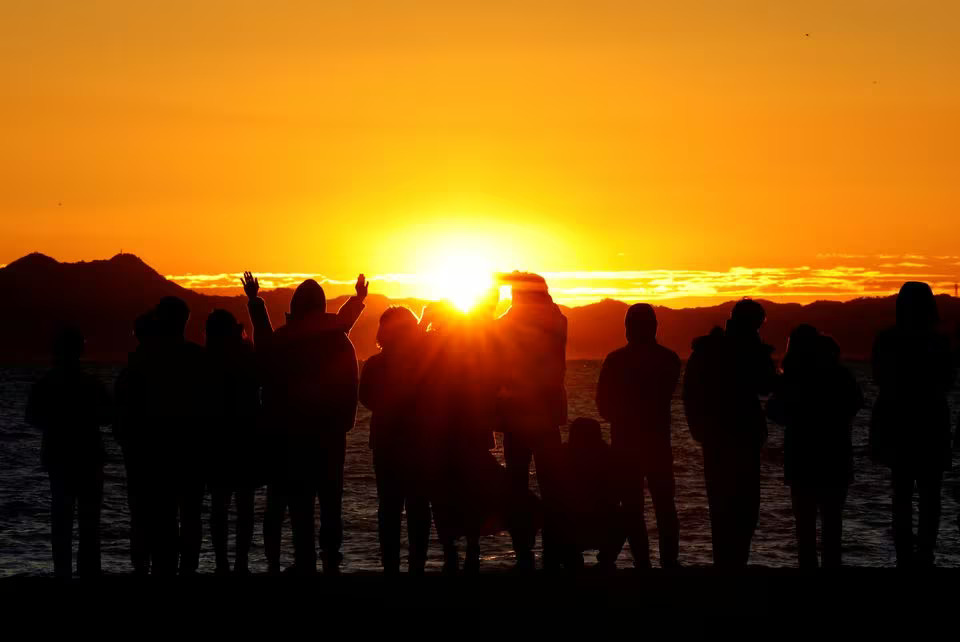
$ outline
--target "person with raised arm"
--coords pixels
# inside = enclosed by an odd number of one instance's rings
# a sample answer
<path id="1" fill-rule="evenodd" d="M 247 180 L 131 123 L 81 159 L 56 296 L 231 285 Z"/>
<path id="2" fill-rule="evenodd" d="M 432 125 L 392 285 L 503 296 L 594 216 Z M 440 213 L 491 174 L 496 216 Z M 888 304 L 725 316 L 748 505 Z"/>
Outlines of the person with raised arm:
<path id="1" fill-rule="evenodd" d="M 274 330 L 259 291 L 259 281 L 248 271 L 242 279 L 253 327 L 253 337 L 263 385 L 262 401 L 271 436 L 267 449 L 270 453 L 267 510 L 264 521 L 264 537 L 270 571 L 279 572 L 279 543 L 283 514 L 289 506 L 295 551 L 293 572 L 308 574 L 316 572 L 317 550 L 313 540 L 315 504 L 319 498 L 321 518 L 320 543 L 324 573 L 338 574 L 342 560 L 342 497 L 346 434 L 353 427 L 358 401 L 358 365 L 355 350 L 347 335 L 362 312 L 369 285 L 362 274 L 358 277 L 355 297 L 351 297 L 336 314 L 326 313 L 326 298 L 322 287 L 312 278 L 301 283 L 294 292 L 284 326 Z"/>

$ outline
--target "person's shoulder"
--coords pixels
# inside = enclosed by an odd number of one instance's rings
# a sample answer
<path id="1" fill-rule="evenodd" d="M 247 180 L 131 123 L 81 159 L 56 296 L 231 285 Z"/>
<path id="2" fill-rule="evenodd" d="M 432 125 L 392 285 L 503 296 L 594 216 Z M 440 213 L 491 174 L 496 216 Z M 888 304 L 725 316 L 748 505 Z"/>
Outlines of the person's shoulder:
<path id="1" fill-rule="evenodd" d="M 629 357 L 629 345 L 625 345 L 612 351 L 606 355 L 604 362 L 612 365 L 620 362 Z"/>
<path id="2" fill-rule="evenodd" d="M 676 352 L 660 343 L 656 343 L 656 350 L 663 359 L 667 361 L 674 362 L 678 364 L 680 363 L 680 357 Z"/>
<path id="3" fill-rule="evenodd" d="M 364 362 L 364 370 L 371 369 L 380 367 L 384 364 L 385 356 L 381 353 L 376 353 L 368 357 Z"/>
<path id="4" fill-rule="evenodd" d="M 710 351 L 721 347 L 725 342 L 725 336 L 721 328 L 716 327 L 708 334 L 694 338 L 691 344 L 694 353 Z"/>

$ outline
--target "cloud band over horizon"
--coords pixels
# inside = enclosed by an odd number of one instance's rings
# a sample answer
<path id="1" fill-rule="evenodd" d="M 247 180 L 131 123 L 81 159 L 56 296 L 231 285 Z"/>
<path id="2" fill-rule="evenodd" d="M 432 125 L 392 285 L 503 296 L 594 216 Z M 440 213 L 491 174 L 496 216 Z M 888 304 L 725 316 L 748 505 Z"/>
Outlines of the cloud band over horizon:
<path id="1" fill-rule="evenodd" d="M 584 305 L 606 298 L 620 299 L 627 302 L 644 301 L 668 303 L 682 307 L 716 303 L 745 296 L 803 303 L 821 299 L 847 300 L 864 296 L 881 296 L 895 293 L 904 281 L 915 280 L 928 282 L 936 293 L 953 293 L 960 271 L 960 256 L 880 255 L 825 254 L 817 256 L 814 264 L 791 267 L 732 267 L 726 270 L 698 270 L 668 269 L 601 271 L 545 271 L 541 273 L 547 280 L 555 300 L 566 305 Z M 367 275 L 372 284 L 372 291 L 394 298 L 429 298 L 426 294 L 428 277 L 416 274 L 390 273 Z M 332 296 L 350 292 L 355 280 L 331 277 L 320 273 L 292 273 L 264 272 L 258 274 L 262 289 L 293 288 L 306 278 L 313 278 L 328 287 Z M 170 279 L 184 287 L 209 293 L 230 295 L 240 293 L 238 273 L 166 275 Z"/>

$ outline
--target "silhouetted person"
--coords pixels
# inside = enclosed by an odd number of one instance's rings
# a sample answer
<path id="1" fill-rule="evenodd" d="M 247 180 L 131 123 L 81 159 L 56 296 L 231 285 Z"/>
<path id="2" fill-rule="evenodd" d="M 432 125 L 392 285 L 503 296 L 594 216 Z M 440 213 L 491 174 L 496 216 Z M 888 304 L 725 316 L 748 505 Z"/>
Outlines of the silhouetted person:
<path id="1" fill-rule="evenodd" d="M 564 549 L 566 549 L 564 562 L 569 570 L 576 571 L 583 568 L 583 551 L 595 549 L 600 551 L 600 564 L 608 570 L 614 567 L 616 556 L 609 560 L 602 558 L 622 545 L 623 534 L 618 512 L 619 494 L 615 479 L 615 462 L 612 449 L 603 439 L 600 425 L 596 420 L 580 417 L 570 424 L 568 441 L 563 447 L 563 491 L 562 504 Z"/>
<path id="2" fill-rule="evenodd" d="M 694 340 L 692 353 L 684 372 L 683 400 L 691 436 L 702 445 L 707 496 L 711 519 L 714 564 L 723 567 L 745 566 L 748 562 L 752 537 L 759 517 L 760 485 L 760 453 L 767 434 L 765 413 L 758 397 L 771 391 L 775 375 L 772 348 L 761 341 L 758 331 L 765 319 L 765 312 L 760 304 L 747 298 L 736 303 L 724 330 L 716 328 L 708 335 Z"/>
<path id="3" fill-rule="evenodd" d="M 113 433 L 121 448 L 125 466 L 127 499 L 129 514 L 129 532 L 131 561 L 135 574 L 142 575 L 149 573 L 151 557 L 148 508 L 150 500 L 144 461 L 147 456 L 142 427 L 138 422 L 142 421 L 143 409 L 139 404 L 144 400 L 134 398 L 135 383 L 131 379 L 137 376 L 131 373 L 131 368 L 136 372 L 136 361 L 155 347 L 158 333 L 155 314 L 152 310 L 139 316 L 134 323 L 134 334 L 138 342 L 137 349 L 129 354 L 128 361 L 131 365 L 122 369 L 115 384 L 115 393 L 117 412 L 115 419 Z"/>
<path id="4" fill-rule="evenodd" d="M 822 335 L 813 326 L 802 324 L 791 333 L 775 392 L 767 404 L 768 417 L 784 426 L 784 480 L 790 487 L 796 526 L 799 567 L 814 568 L 818 566 L 817 543 L 817 513 L 821 518 L 822 564 L 824 568 L 836 568 L 841 565 L 842 513 L 853 472 L 851 422 L 863 404 L 862 390 L 851 372 L 840 364 L 840 348 L 832 338 Z"/>
<path id="5" fill-rule="evenodd" d="M 494 445 L 492 432 L 497 420 L 496 404 L 499 375 L 494 347 L 492 314 L 480 313 L 467 317 L 445 303 L 434 303 L 425 310 L 421 324 L 427 331 L 422 340 L 424 365 L 418 414 L 423 420 L 426 450 L 430 455 L 431 485 L 430 497 L 439 539 L 444 549 L 444 573 L 453 574 L 459 571 L 458 539 L 464 536 L 467 545 L 463 571 L 469 574 L 479 573 L 481 536 L 504 530 L 511 499 L 507 473 L 489 451 Z"/>
<path id="6" fill-rule="evenodd" d="M 942 476 L 951 464 L 951 420 L 947 397 L 954 378 L 954 367 L 947 337 L 938 331 L 939 317 L 936 301 L 929 286 L 919 282 L 906 282 L 902 287 L 896 300 L 896 325 L 878 335 L 873 348 L 873 377 L 879 389 L 873 412 L 870 443 L 873 457 L 891 468 L 893 480 L 893 526 L 898 567 L 932 566 L 940 519 Z M 919 529 L 915 538 L 912 525 L 912 504 L 915 487 L 919 495 Z"/>
<path id="7" fill-rule="evenodd" d="M 185 339 L 186 326 L 190 316 L 189 306 L 182 299 L 172 296 L 161 299 L 156 308 L 159 337 L 157 354 L 158 360 L 152 364 L 161 380 L 157 382 L 164 392 L 164 398 L 157 401 L 166 409 L 157 408 L 165 425 L 160 427 L 160 431 L 167 431 L 170 442 L 160 448 L 163 453 L 168 445 L 172 448 L 170 464 L 175 465 L 173 477 L 176 487 L 177 508 L 179 515 L 179 574 L 186 575 L 195 573 L 199 565 L 199 555 L 202 543 L 202 508 L 205 489 L 205 472 L 211 419 L 210 374 L 208 359 L 202 347 Z"/>
<path id="8" fill-rule="evenodd" d="M 279 536 L 285 507 L 289 505 L 295 552 L 294 572 L 311 573 L 316 571 L 317 550 L 313 540 L 315 504 L 319 497 L 321 516 L 320 545 L 325 573 L 338 573 L 342 557 L 342 496 L 346 433 L 353 427 L 358 399 L 358 367 L 355 352 L 348 334 L 363 308 L 368 286 L 362 274 L 357 280 L 357 296 L 348 300 L 337 314 L 326 314 L 326 300 L 322 287 L 312 279 L 304 281 L 294 292 L 285 326 L 273 331 L 263 300 L 256 296 L 259 285 L 248 272 L 244 280 L 254 332 L 254 339 L 262 376 L 262 400 L 275 451 L 272 479 L 268 484 L 268 504 L 264 527 L 265 546 L 271 571 L 279 568 Z"/>
<path id="9" fill-rule="evenodd" d="M 206 322 L 206 347 L 210 364 L 213 413 L 208 455 L 207 481 L 211 494 L 211 532 L 216 558 L 216 572 L 221 574 L 230 572 L 228 553 L 228 511 L 232 498 L 236 497 L 236 539 L 234 572 L 248 574 L 248 556 L 254 530 L 254 494 L 262 473 L 256 455 L 257 449 L 262 447 L 259 437 L 260 410 L 258 373 L 252 343 L 245 338 L 243 327 L 229 311 L 218 309 L 211 313 Z"/>
<path id="10" fill-rule="evenodd" d="M 41 464 L 49 473 L 51 493 L 51 535 L 55 574 L 58 578 L 70 578 L 73 572 L 72 539 L 75 509 L 79 528 L 79 541 L 77 571 L 81 577 L 97 576 L 101 570 L 100 534 L 99 529 L 103 490 L 103 469 L 105 454 L 99 427 L 111 423 L 110 404 L 106 390 L 99 380 L 81 369 L 80 361 L 84 348 L 84 336 L 76 330 L 65 330 L 56 337 L 53 348 L 54 366 L 31 390 L 26 411 L 27 423 L 42 429 Z"/>
<path id="11" fill-rule="evenodd" d="M 205 487 L 204 468 L 210 422 L 210 376 L 205 351 L 201 346 L 186 340 L 184 334 L 190 312 L 186 303 L 178 297 L 164 297 L 151 314 L 152 320 L 141 320 L 150 339 L 143 341 L 132 355 L 117 390 L 120 405 L 123 438 L 141 481 L 143 515 L 145 519 L 151 570 L 154 575 L 173 575 L 179 569 L 182 574 L 192 574 L 197 570 L 202 539 L 201 513 Z"/>
<path id="12" fill-rule="evenodd" d="M 674 352 L 658 344 L 656 337 L 658 324 L 653 308 L 646 304 L 635 304 L 629 308 L 625 318 L 627 345 L 609 354 L 605 359 L 599 378 L 596 399 L 599 414 L 610 423 L 622 527 L 630 542 L 636 567 L 650 567 L 648 536 L 644 516 L 644 483 L 646 479 L 657 517 L 661 566 L 667 568 L 677 566 L 679 547 L 679 524 L 675 502 L 675 486 L 671 437 L 671 401 L 680 375 L 681 361 Z M 602 552 L 601 561 L 609 566 L 617 560 L 623 540 L 613 543 L 613 549 Z"/>
<path id="13" fill-rule="evenodd" d="M 421 371 L 422 345 L 418 318 L 408 308 L 397 306 L 386 309 L 380 318 L 376 341 L 381 351 L 368 359 L 363 366 L 359 387 L 359 400 L 371 411 L 370 432 L 370 446 L 373 451 L 378 497 L 378 528 L 383 569 L 390 574 L 399 572 L 400 560 L 401 522 L 406 508 L 409 549 L 408 569 L 411 573 L 422 574 L 425 568 L 431 525 L 431 514 L 423 456 L 422 430 L 416 413 Z"/>
<path id="14" fill-rule="evenodd" d="M 549 294 L 545 280 L 539 275 L 515 272 L 503 278 L 512 286 L 512 305 L 497 321 L 497 329 L 502 377 L 500 400 L 501 424 L 504 435 L 504 455 L 515 504 L 515 513 L 511 519 L 511 534 L 517 558 L 517 569 L 522 571 L 534 569 L 533 549 L 536 530 L 523 520 L 529 481 L 531 458 L 535 461 L 538 483 L 544 507 L 543 548 L 544 568 L 555 569 L 560 566 L 562 554 L 557 550 L 558 508 L 555 494 L 556 462 L 561 441 L 559 427 L 567 420 L 567 401 L 564 381 L 567 320 Z"/>

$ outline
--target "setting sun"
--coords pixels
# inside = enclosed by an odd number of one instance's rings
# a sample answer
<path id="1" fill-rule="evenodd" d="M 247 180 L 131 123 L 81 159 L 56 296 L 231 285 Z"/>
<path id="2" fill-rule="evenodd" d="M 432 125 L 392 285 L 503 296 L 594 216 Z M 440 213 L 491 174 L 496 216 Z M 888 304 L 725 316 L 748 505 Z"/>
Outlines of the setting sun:
<path id="1" fill-rule="evenodd" d="M 427 272 L 426 277 L 431 294 L 430 298 L 440 300 L 448 300 L 463 312 L 469 311 L 479 299 L 490 291 L 494 284 L 493 277 L 494 269 L 488 257 L 482 253 L 466 248 L 449 247 L 440 252 L 431 269 Z"/>

